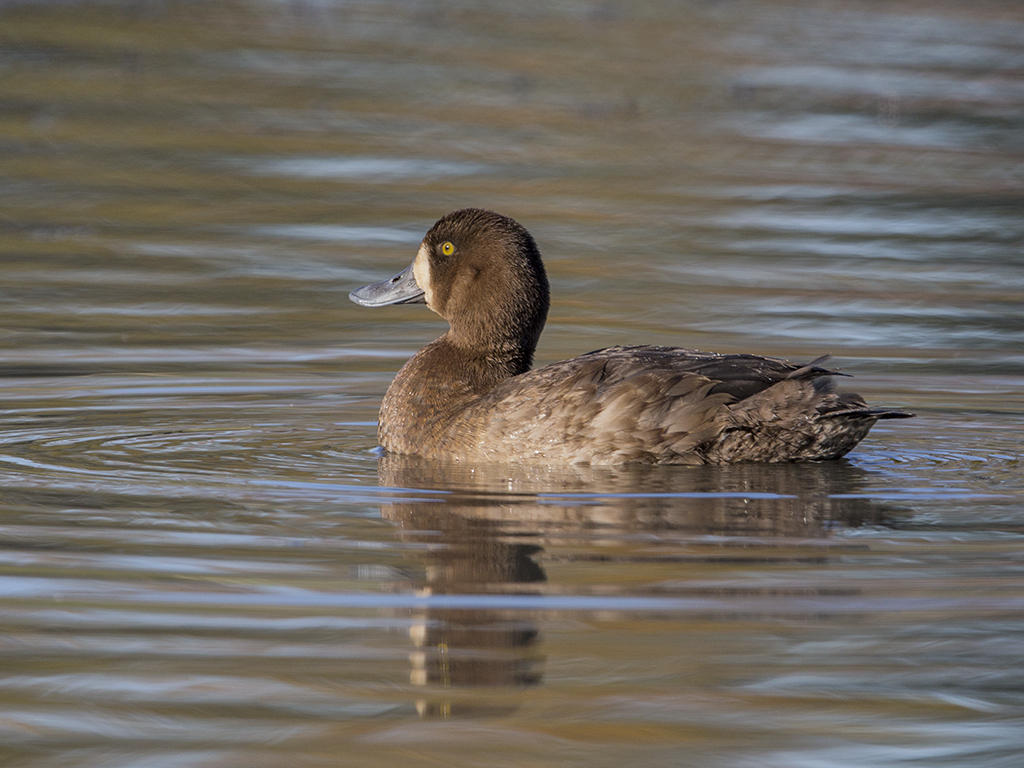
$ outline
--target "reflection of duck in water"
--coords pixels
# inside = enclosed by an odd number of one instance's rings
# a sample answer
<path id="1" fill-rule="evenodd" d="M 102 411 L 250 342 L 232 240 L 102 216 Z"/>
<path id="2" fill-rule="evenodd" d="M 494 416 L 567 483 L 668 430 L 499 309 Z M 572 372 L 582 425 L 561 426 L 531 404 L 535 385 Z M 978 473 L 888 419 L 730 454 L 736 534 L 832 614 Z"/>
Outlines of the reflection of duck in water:
<path id="1" fill-rule="evenodd" d="M 433 530 L 492 531 L 485 523 L 499 523 L 502 534 L 545 534 L 564 530 L 604 529 L 609 532 L 681 531 L 698 535 L 781 536 L 817 540 L 835 531 L 867 524 L 887 525 L 900 510 L 867 497 L 862 489 L 870 473 L 844 461 L 812 464 L 748 464 L 683 468 L 654 465 L 591 466 L 575 465 L 556 467 L 532 464 L 487 465 L 433 460 L 410 456 L 386 455 L 379 460 L 378 475 L 381 487 L 441 491 L 422 503 L 395 503 L 382 508 L 384 515 L 409 529 L 410 514 Z"/>
<path id="2" fill-rule="evenodd" d="M 488 594 L 529 593 L 546 580 L 546 574 L 534 558 L 542 548 L 533 542 L 519 542 L 506 538 L 497 523 L 454 514 L 442 503 L 404 504 L 388 516 L 399 521 L 407 531 L 406 538 L 427 545 L 426 568 L 419 592 L 433 596 L 452 595 L 476 595 L 473 608 L 434 606 L 423 611 L 410 633 L 416 649 L 412 655 L 412 683 L 441 689 L 532 686 L 540 682 L 543 659 L 537 650 L 538 632 L 536 626 L 523 614 L 503 609 L 499 598 L 489 608 Z"/>
<path id="3" fill-rule="evenodd" d="M 667 347 L 613 347 L 530 371 L 532 357 L 549 309 L 548 284 L 538 249 L 529 233 L 515 221 L 488 211 L 466 208 L 443 217 L 427 232 L 412 266 L 391 279 L 352 291 L 351 300 L 366 306 L 423 302 L 449 322 L 450 329 L 407 362 L 388 389 L 380 410 L 379 439 L 385 450 L 395 453 L 479 461 L 533 460 L 600 464 L 643 463 L 720 464 L 747 461 L 770 462 L 834 459 L 850 451 L 879 419 L 909 417 L 907 412 L 869 408 L 858 395 L 833 391 L 832 372 L 813 362 L 804 366 L 756 355 L 721 355 Z"/>
<path id="4" fill-rule="evenodd" d="M 821 544 L 834 530 L 866 524 L 885 524 L 893 511 L 863 495 L 865 472 L 845 462 L 683 468 L 643 465 L 612 467 L 571 466 L 555 468 L 527 464 L 506 466 L 477 465 L 389 455 L 382 457 L 378 469 L 381 488 L 394 489 L 401 500 L 380 505 L 383 516 L 401 526 L 403 539 L 415 544 L 424 568 L 410 586 L 431 597 L 473 597 L 469 605 L 456 606 L 441 599 L 426 603 L 414 617 L 411 681 L 422 690 L 416 706 L 425 717 L 464 717 L 496 714 L 495 708 L 512 707 L 507 697 L 488 698 L 483 688 L 527 688 L 543 683 L 545 656 L 536 611 L 509 604 L 508 595 L 556 595 L 569 602 L 574 597 L 636 596 L 635 591 L 612 584 L 577 584 L 565 575 L 581 562 L 596 559 L 613 574 L 617 566 L 635 568 L 702 564 L 760 568 L 763 563 L 820 562 L 848 551 L 848 543 Z M 687 597 L 721 599 L 721 589 L 680 584 Z M 671 598 L 672 590 L 663 585 L 658 594 Z M 747 594 L 758 587 L 744 584 Z"/>
<path id="5" fill-rule="evenodd" d="M 433 604 L 416 612 L 410 634 L 414 649 L 410 656 L 410 681 L 424 690 L 416 705 L 421 716 L 446 718 L 506 714 L 512 707 L 507 703 L 489 705 L 458 692 L 489 687 L 522 688 L 540 683 L 544 659 L 538 651 L 538 629 L 526 614 L 501 608 L 500 594 L 532 592 L 548 578 L 535 558 L 542 548 L 537 544 L 508 537 L 499 523 L 477 513 L 481 506 L 479 499 L 438 503 L 435 496 L 421 502 L 410 501 L 382 506 L 383 516 L 401 525 L 404 539 L 423 546 L 424 573 L 415 586 L 420 596 L 475 595 L 474 607 L 448 607 Z M 414 480 L 393 466 L 381 472 L 382 483 Z M 488 595 L 496 596 L 491 607 Z"/>

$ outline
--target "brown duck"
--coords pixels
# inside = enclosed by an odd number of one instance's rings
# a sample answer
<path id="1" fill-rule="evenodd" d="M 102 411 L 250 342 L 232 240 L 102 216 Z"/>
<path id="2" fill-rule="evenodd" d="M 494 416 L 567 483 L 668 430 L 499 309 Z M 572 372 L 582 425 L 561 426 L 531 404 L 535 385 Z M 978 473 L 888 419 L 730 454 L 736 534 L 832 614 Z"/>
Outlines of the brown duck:
<path id="1" fill-rule="evenodd" d="M 464 209 L 445 215 L 427 232 L 411 266 L 392 278 L 354 290 L 349 298 L 366 307 L 422 302 L 448 322 L 450 329 L 407 361 L 390 385 L 380 407 L 378 435 L 381 446 L 389 452 L 477 462 L 537 461 L 559 463 L 623 464 L 633 462 L 682 464 L 811 461 L 839 458 L 851 450 L 879 419 L 911 417 L 906 411 L 870 408 L 859 395 L 834 391 L 834 371 L 819 366 L 824 357 L 805 365 L 749 354 L 718 354 L 662 346 L 616 346 L 531 370 L 533 355 L 548 312 L 549 288 L 540 253 L 531 235 L 514 220 L 486 210 Z"/>

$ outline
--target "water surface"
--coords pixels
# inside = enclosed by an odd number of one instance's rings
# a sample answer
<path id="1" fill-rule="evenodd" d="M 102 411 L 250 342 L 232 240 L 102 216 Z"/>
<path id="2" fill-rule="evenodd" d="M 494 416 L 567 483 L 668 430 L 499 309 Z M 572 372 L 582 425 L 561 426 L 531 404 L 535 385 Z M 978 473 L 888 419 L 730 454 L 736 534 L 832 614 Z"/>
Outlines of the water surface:
<path id="1" fill-rule="evenodd" d="M 13 766 L 657 766 L 1017 766 L 1024 744 L 1024 477 L 1020 462 L 1024 407 L 1024 42 L 1024 12 L 1008 3 L 543 3 L 484 8 L 473 3 L 248 3 L 5 3 L 0 12 L 0 763 Z M 377 456 L 375 410 L 395 370 L 443 326 L 421 306 L 367 311 L 346 301 L 349 289 L 404 268 L 433 220 L 462 205 L 485 205 L 520 219 L 537 237 L 551 276 L 554 307 L 537 355 L 540 364 L 615 343 L 664 343 L 809 360 L 826 352 L 871 402 L 915 410 L 915 420 L 881 423 L 847 460 L 817 465 L 704 468 L 464 467 Z"/>

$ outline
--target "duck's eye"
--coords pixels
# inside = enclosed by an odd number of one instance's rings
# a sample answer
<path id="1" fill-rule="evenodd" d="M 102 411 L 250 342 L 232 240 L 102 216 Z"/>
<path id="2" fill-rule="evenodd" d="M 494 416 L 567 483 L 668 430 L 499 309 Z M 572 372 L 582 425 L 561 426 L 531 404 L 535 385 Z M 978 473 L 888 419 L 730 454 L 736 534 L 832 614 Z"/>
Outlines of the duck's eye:
<path id="1" fill-rule="evenodd" d="M 446 256 L 450 256 L 455 252 L 455 247 L 452 242 L 446 241 L 441 244 L 440 249 L 441 253 Z"/>

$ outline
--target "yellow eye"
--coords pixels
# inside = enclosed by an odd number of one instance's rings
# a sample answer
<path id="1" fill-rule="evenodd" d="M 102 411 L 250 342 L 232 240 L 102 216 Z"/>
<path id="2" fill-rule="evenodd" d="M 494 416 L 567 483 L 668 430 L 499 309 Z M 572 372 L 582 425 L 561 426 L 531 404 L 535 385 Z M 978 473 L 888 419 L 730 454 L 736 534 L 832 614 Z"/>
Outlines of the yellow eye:
<path id="1" fill-rule="evenodd" d="M 441 253 L 446 256 L 450 256 L 454 253 L 455 249 L 453 243 L 449 241 L 445 241 L 445 242 L 441 244 L 440 249 Z"/>

